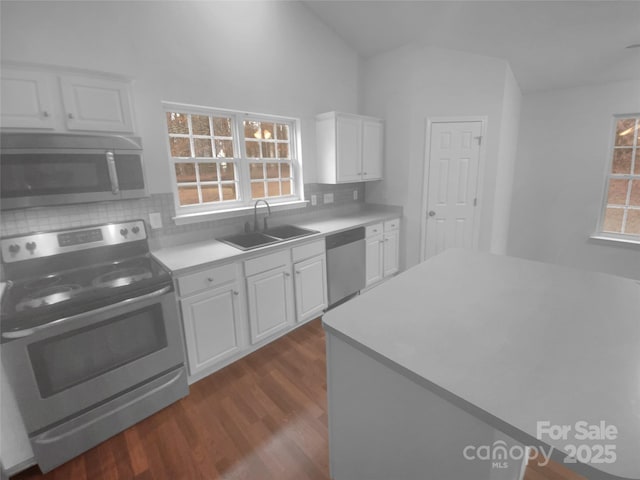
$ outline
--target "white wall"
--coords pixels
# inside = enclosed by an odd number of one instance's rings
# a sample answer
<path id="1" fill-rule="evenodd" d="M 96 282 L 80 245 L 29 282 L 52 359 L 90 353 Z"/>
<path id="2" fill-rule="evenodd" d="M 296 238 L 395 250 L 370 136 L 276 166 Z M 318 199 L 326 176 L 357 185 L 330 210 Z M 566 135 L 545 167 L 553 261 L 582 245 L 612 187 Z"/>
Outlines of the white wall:
<path id="1" fill-rule="evenodd" d="M 166 155 L 164 121 L 160 102 L 164 100 L 297 117 L 302 121 L 303 154 L 305 182 L 315 182 L 315 114 L 331 110 L 356 111 L 358 104 L 358 56 L 301 2 L 235 2 L 213 1 L 112 2 L 108 1 L 74 2 L 21 2 L 3 1 L 1 5 L 1 59 L 59 65 L 114 73 L 135 77 L 134 100 L 139 130 L 143 138 L 150 193 L 170 192 L 170 173 Z"/>
<path id="2" fill-rule="evenodd" d="M 484 139 L 485 157 L 485 174 L 482 189 L 484 193 L 479 199 L 482 209 L 479 246 L 483 250 L 490 250 L 495 242 L 497 251 L 503 248 L 507 214 L 501 209 L 495 211 L 494 201 L 509 202 L 511 177 L 508 171 L 513 162 L 514 139 L 517 135 L 517 123 L 513 121 L 518 115 L 520 92 L 505 60 L 439 48 L 408 46 L 372 58 L 362 63 L 361 76 L 362 91 L 361 98 L 364 113 L 382 117 L 386 121 L 385 143 L 385 176 L 382 182 L 367 183 L 366 201 L 395 204 L 404 206 L 402 261 L 405 268 L 417 264 L 420 258 L 422 202 L 425 155 L 426 118 L 460 116 L 487 116 L 488 120 Z M 507 172 L 498 175 L 499 166 Z M 502 125 L 505 120 L 511 124 Z"/>
<path id="3" fill-rule="evenodd" d="M 523 100 L 518 157 L 515 179 L 508 252 L 512 255 L 640 279 L 640 248 L 590 240 L 589 235 L 595 231 L 601 205 L 605 171 L 610 157 L 612 120 L 614 114 L 640 112 L 640 86 L 638 82 L 629 81 L 527 94 Z"/>

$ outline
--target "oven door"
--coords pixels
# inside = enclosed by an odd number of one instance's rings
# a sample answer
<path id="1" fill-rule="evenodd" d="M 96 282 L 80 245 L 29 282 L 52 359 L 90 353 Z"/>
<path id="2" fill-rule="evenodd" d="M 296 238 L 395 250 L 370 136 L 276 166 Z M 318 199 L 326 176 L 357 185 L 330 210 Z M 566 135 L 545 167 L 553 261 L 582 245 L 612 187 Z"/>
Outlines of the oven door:
<path id="1" fill-rule="evenodd" d="M 184 357 L 176 301 L 170 285 L 155 292 L 52 323 L 38 330 L 26 331 L 24 336 L 3 344 L 2 359 L 26 425 L 30 434 L 102 403 L 153 379 L 184 363 Z"/>
<path id="2" fill-rule="evenodd" d="M 35 150 L 3 150 L 0 160 L 2 209 L 102 201 L 146 196 L 141 155 L 139 151 L 89 150 L 56 150 L 51 151 Z"/>

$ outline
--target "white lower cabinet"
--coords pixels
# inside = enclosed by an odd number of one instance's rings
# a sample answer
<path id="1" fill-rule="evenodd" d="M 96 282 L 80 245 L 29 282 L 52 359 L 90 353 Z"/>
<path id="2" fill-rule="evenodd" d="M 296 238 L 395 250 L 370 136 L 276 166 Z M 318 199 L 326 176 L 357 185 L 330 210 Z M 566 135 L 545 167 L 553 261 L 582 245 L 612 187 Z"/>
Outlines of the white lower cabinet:
<path id="1" fill-rule="evenodd" d="M 291 274 L 291 266 L 290 251 L 287 250 L 245 261 L 245 270 L 247 286 L 247 295 L 251 343 L 253 344 L 290 327 L 294 322 L 294 308 L 293 285 Z"/>
<path id="2" fill-rule="evenodd" d="M 394 219 L 366 227 L 366 234 L 365 238 L 366 250 L 366 287 L 374 285 L 399 271 L 399 219 Z"/>
<path id="3" fill-rule="evenodd" d="M 241 352 L 246 344 L 246 321 L 245 298 L 240 276 L 240 265 L 233 263 L 225 265 L 201 270 L 197 272 L 179 276 L 176 281 L 183 321 L 186 351 L 190 377 L 199 376 L 209 373 L 226 360 Z"/>
<path id="4" fill-rule="evenodd" d="M 326 264 L 325 244 L 324 239 L 319 241 L 291 249 L 294 263 L 295 296 L 296 304 L 296 319 L 298 323 L 320 316 L 328 305 L 328 298 Z"/>

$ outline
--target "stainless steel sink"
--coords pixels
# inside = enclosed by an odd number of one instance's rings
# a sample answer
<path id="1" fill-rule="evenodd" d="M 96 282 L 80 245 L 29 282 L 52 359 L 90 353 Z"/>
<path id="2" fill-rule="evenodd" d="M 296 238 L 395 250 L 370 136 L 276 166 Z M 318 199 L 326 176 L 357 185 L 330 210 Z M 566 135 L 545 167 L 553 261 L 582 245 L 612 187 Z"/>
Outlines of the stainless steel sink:
<path id="1" fill-rule="evenodd" d="M 221 241 L 242 250 L 248 250 L 297 238 L 318 233 L 318 231 L 292 225 L 283 225 L 267 229 L 262 232 L 249 232 L 218 238 L 217 240 Z"/>
<path id="2" fill-rule="evenodd" d="M 259 232 L 249 232 L 245 233 L 218 238 L 217 240 L 221 241 L 242 250 L 247 250 L 279 242 L 282 240 Z"/>
<path id="3" fill-rule="evenodd" d="M 281 239 L 290 239 L 318 233 L 318 231 L 292 225 L 281 225 L 283 226 L 278 226 L 265 230 L 264 233 L 270 236 L 275 237 Z"/>

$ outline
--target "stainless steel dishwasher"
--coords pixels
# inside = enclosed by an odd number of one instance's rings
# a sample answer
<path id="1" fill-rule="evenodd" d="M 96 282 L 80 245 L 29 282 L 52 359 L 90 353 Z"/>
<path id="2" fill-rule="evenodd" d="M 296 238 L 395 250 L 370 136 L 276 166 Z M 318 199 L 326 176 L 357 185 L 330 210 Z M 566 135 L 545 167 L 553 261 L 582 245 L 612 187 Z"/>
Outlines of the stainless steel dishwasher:
<path id="1" fill-rule="evenodd" d="M 365 227 L 359 227 L 327 236 L 326 241 L 327 274 L 328 280 L 328 299 L 330 308 L 352 297 L 365 287 Z"/>

